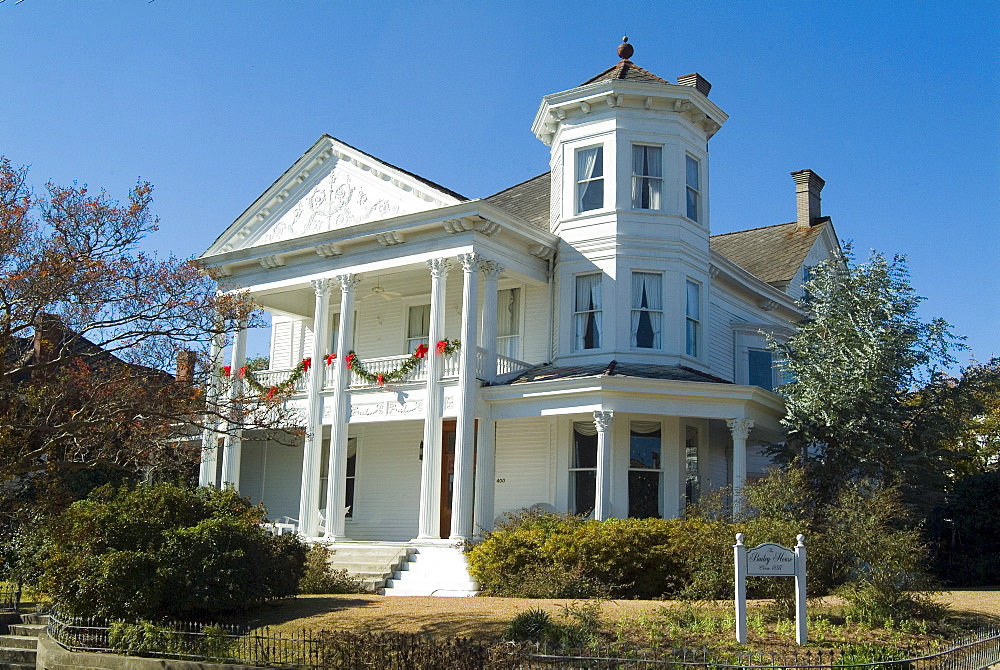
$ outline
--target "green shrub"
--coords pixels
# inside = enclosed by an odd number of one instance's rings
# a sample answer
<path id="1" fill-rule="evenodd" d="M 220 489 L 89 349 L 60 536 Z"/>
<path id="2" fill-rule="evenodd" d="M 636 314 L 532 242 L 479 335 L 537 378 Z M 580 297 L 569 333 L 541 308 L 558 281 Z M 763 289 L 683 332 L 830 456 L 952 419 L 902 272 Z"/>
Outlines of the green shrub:
<path id="1" fill-rule="evenodd" d="M 352 576 L 345 570 L 333 570 L 330 564 L 330 558 L 334 552 L 327 547 L 317 544 L 310 547 L 306 555 L 304 573 L 298 585 L 298 592 L 305 594 L 344 594 L 363 593 L 368 591 L 360 580 Z"/>
<path id="2" fill-rule="evenodd" d="M 520 642 L 542 642 L 550 640 L 554 629 L 551 614 L 539 608 L 531 608 L 517 614 L 508 625 L 503 635 L 504 640 Z"/>
<path id="3" fill-rule="evenodd" d="M 169 483 L 118 488 L 101 487 L 54 518 L 45 531 L 42 584 L 55 603 L 71 614 L 130 620 L 140 619 L 158 621 L 165 618 L 208 620 L 248 611 L 269 599 L 294 595 L 303 568 L 305 549 L 295 536 L 272 537 L 263 529 L 264 509 L 250 504 L 233 490 L 187 489 Z"/>

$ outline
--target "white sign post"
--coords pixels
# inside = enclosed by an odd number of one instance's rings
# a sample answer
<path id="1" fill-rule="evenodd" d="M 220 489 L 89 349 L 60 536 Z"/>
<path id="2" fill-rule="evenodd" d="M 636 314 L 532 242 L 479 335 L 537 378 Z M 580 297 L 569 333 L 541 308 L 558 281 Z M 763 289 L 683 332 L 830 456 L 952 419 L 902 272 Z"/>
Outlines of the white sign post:
<path id="1" fill-rule="evenodd" d="M 736 639 L 739 644 L 745 644 L 747 640 L 746 607 L 746 576 L 789 576 L 795 578 L 796 630 L 796 643 L 803 646 L 807 640 L 806 597 L 806 550 L 802 533 L 797 536 L 797 545 L 793 550 L 774 543 L 765 543 L 748 550 L 745 546 L 743 533 L 737 533 L 734 548 L 736 598 L 735 602 L 736 618 Z"/>

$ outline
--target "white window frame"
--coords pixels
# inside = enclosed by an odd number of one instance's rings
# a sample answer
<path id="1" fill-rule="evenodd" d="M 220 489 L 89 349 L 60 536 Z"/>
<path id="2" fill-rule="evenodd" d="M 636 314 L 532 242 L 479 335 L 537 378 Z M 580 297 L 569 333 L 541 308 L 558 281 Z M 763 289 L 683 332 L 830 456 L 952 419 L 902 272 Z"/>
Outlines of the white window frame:
<path id="1" fill-rule="evenodd" d="M 749 354 L 750 350 L 770 351 L 770 347 L 764 332 L 782 341 L 792 334 L 792 329 L 769 324 L 735 321 L 729 324 L 734 334 L 735 350 L 735 371 L 734 382 L 740 385 L 750 385 Z M 785 382 L 776 354 L 772 351 L 772 391 Z"/>
<path id="2" fill-rule="evenodd" d="M 662 350 L 664 337 L 663 328 L 664 319 L 663 314 L 663 285 L 663 272 L 633 269 L 630 275 L 630 294 L 631 292 L 631 282 L 635 282 L 635 274 L 653 275 L 659 277 L 660 288 L 658 298 L 660 308 L 656 309 L 648 307 L 644 308 L 635 305 L 633 299 L 630 310 L 630 346 L 639 351 L 655 351 Z M 635 317 L 638 312 L 640 316 L 642 312 L 648 313 L 654 333 L 653 345 L 649 347 L 639 347 L 637 338 L 638 321 Z"/>
<path id="3" fill-rule="evenodd" d="M 508 284 L 502 283 L 497 288 L 498 296 L 497 308 L 498 312 L 498 326 L 496 344 L 498 354 L 519 360 L 523 354 L 524 340 L 525 296 L 525 285 L 512 282 Z M 517 307 L 517 322 L 518 328 L 516 334 L 504 336 L 499 334 L 499 314 L 502 307 L 499 299 L 501 292 L 515 289 L 519 291 L 519 301 Z M 512 356 L 508 354 L 503 353 L 504 349 L 501 345 L 501 340 L 515 341 L 514 350 L 517 354 Z"/>
<path id="4" fill-rule="evenodd" d="M 684 168 L 685 184 L 685 216 L 694 221 L 700 223 L 702 218 L 702 204 L 703 180 L 701 170 L 701 160 L 689 153 L 685 153 L 685 164 Z M 692 185 L 689 178 L 688 167 L 691 161 L 695 164 L 695 176 L 697 179 L 697 184 Z M 694 199 L 693 216 L 691 209 L 690 202 L 692 195 Z"/>
<path id="5" fill-rule="evenodd" d="M 429 293 L 424 295 L 406 297 L 402 301 L 402 316 L 401 339 L 404 354 L 408 354 L 413 352 L 417 345 L 415 344 L 411 345 L 411 339 L 416 342 L 418 338 L 410 338 L 409 331 L 409 327 L 410 309 L 413 307 L 430 306 L 431 302 Z M 427 344 L 430 346 L 428 333 Z M 430 328 L 430 323 L 428 320 L 428 332 Z"/>
<path id="6" fill-rule="evenodd" d="M 573 333 L 572 351 L 596 351 L 602 349 L 604 345 L 603 303 L 604 299 L 604 275 L 602 271 L 596 272 L 587 272 L 574 275 L 572 303 L 573 307 L 572 317 L 573 327 Z M 598 283 L 600 300 L 600 307 L 593 309 L 577 310 L 578 283 L 581 278 L 594 276 L 600 278 Z M 594 324 L 597 336 L 596 346 L 587 348 L 584 341 L 587 319 L 586 314 L 595 314 Z M 578 332 L 583 323 L 583 333 Z"/>
<path id="7" fill-rule="evenodd" d="M 575 213 L 580 214 L 601 210 L 605 208 L 607 203 L 606 172 L 604 162 L 604 144 L 576 148 L 573 155 L 573 164 L 575 187 L 574 191 Z M 594 177 L 582 177 L 579 163 L 581 154 L 597 149 L 598 155 L 595 164 L 601 165 L 601 175 Z M 600 181 L 601 187 L 601 205 L 584 209 L 583 198 L 589 185 Z"/>
<path id="8" fill-rule="evenodd" d="M 569 498 L 567 508 L 574 514 L 581 514 L 585 511 L 577 510 L 575 505 L 576 501 L 576 489 L 577 473 L 584 472 L 593 472 L 595 482 L 594 501 L 595 509 L 597 496 L 596 483 L 596 476 L 599 463 L 595 460 L 595 465 L 592 467 L 579 467 L 575 465 L 576 459 L 576 447 L 575 442 L 576 424 L 593 425 L 591 422 L 583 421 L 570 421 L 570 443 L 569 466 L 568 470 L 569 474 Z M 589 512 L 593 515 L 593 509 Z"/>
<path id="9" fill-rule="evenodd" d="M 631 203 L 632 209 L 643 211 L 658 211 L 662 209 L 663 199 L 663 146 L 659 145 L 633 142 L 632 147 L 632 178 L 631 182 L 632 186 Z M 650 149 L 656 149 L 659 153 L 658 168 L 659 175 L 641 174 L 636 174 L 636 158 L 635 153 L 637 148 Z M 647 191 L 642 187 L 647 183 L 652 187 L 650 191 L 650 207 L 641 207 L 642 195 Z"/>
<path id="10" fill-rule="evenodd" d="M 704 351 L 704 284 L 688 277 L 685 282 L 684 302 L 685 308 L 685 344 L 684 351 L 686 356 L 696 359 L 702 359 Z M 692 304 L 689 286 L 697 287 L 697 298 L 694 304 L 697 309 L 697 314 L 692 316 Z"/>

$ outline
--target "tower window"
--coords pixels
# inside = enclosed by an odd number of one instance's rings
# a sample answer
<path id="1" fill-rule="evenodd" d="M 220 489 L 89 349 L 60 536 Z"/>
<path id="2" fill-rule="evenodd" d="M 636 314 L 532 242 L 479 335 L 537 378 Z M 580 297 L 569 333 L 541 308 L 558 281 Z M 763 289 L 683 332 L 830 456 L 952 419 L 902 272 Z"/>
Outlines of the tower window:
<path id="1" fill-rule="evenodd" d="M 575 350 L 595 349 L 601 346 L 602 307 L 601 290 L 601 274 L 589 274 L 576 277 L 576 290 L 574 320 L 575 324 Z"/>
<path id="2" fill-rule="evenodd" d="M 632 190 L 632 209 L 658 210 L 661 206 L 662 172 L 662 151 L 661 147 L 642 145 L 633 145 L 632 149 L 633 167 Z"/>
<path id="3" fill-rule="evenodd" d="M 688 279 L 686 283 L 686 354 L 693 357 L 698 357 L 700 353 L 701 322 L 700 311 L 700 284 Z"/>
<path id="4" fill-rule="evenodd" d="M 646 348 L 657 349 L 661 348 L 662 300 L 662 275 L 658 273 L 638 272 L 632 272 L 631 346 L 639 348 Z"/>
<path id="5" fill-rule="evenodd" d="M 577 159 L 577 208 L 580 213 L 604 207 L 603 149 L 602 145 L 592 148 L 579 150 L 576 155 Z"/>
<path id="6" fill-rule="evenodd" d="M 700 164 L 698 160 L 688 154 L 686 157 L 686 214 L 688 218 L 699 222 L 700 200 Z"/>

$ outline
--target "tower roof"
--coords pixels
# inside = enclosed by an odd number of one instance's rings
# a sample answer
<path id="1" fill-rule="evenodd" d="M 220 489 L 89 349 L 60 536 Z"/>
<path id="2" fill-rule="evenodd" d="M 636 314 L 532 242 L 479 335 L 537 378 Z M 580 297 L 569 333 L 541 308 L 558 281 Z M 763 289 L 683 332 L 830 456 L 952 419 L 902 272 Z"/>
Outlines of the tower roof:
<path id="1" fill-rule="evenodd" d="M 655 82 L 669 84 L 670 82 L 634 64 L 630 59 L 634 53 L 634 47 L 629 43 L 626 35 L 616 51 L 621 58 L 617 64 L 582 83 L 581 86 L 596 82 L 614 80 L 625 80 Z"/>

